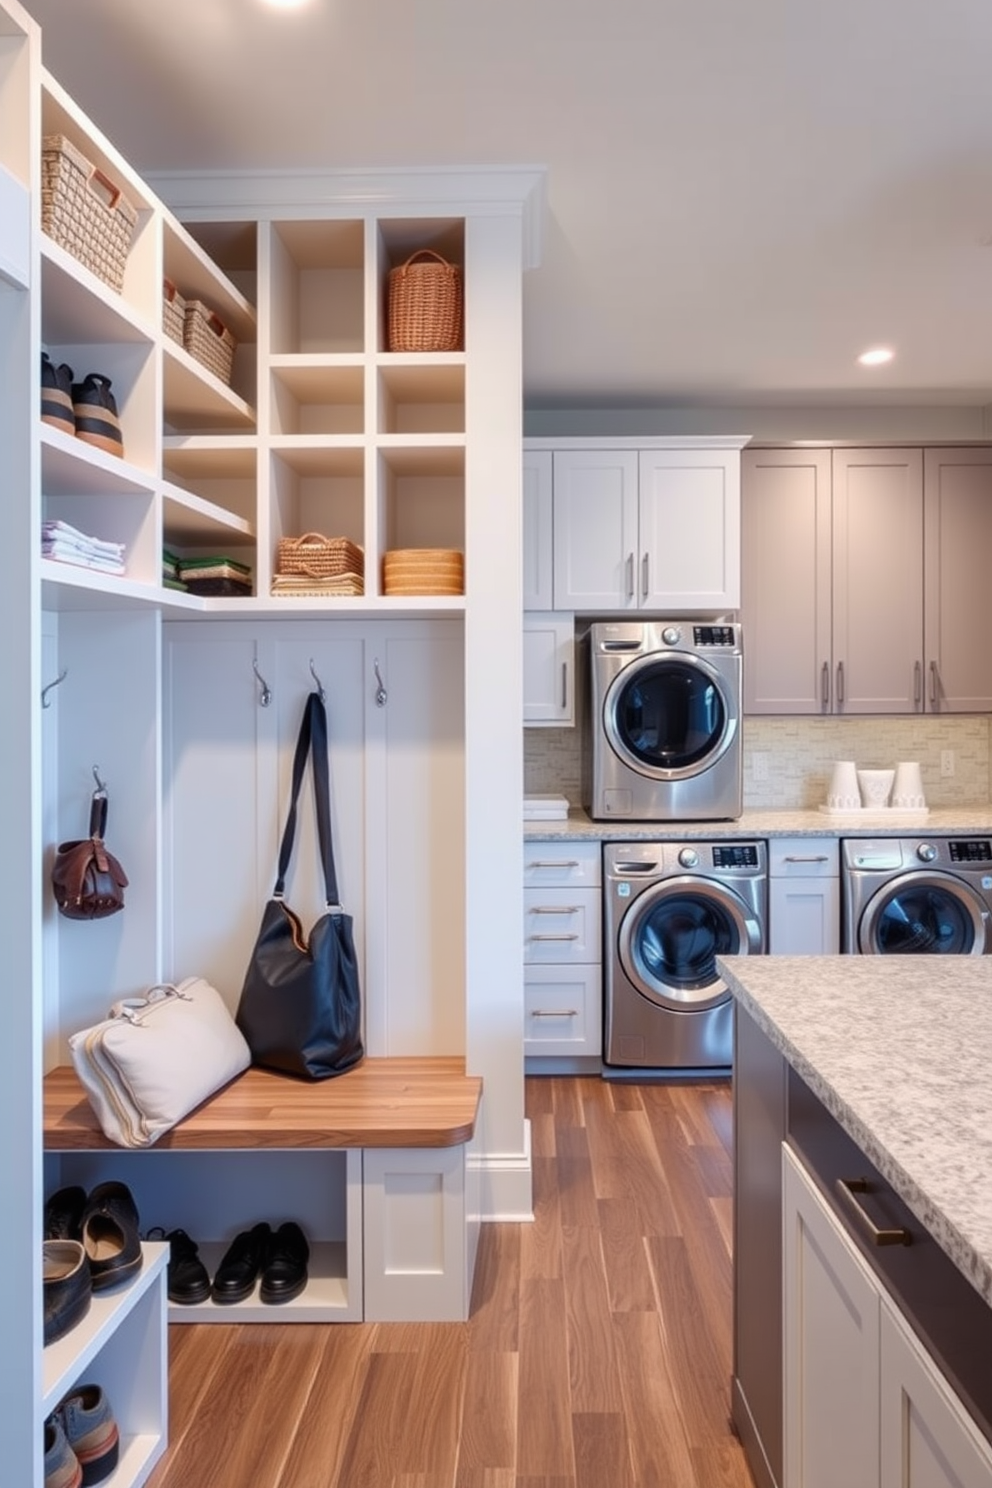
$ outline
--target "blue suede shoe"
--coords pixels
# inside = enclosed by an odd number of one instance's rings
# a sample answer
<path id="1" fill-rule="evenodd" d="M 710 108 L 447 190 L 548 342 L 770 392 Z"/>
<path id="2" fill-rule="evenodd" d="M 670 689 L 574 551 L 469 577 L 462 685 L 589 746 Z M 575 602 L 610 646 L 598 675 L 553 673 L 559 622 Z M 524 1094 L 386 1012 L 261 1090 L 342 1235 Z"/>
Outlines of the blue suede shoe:
<path id="1" fill-rule="evenodd" d="M 44 1422 L 44 1488 L 81 1488 L 83 1480 L 81 1465 L 69 1445 L 60 1420 L 55 1413 Z"/>
<path id="2" fill-rule="evenodd" d="M 107 1478 L 117 1465 L 119 1456 L 119 1431 L 106 1395 L 98 1384 L 78 1386 L 65 1396 L 53 1414 L 61 1423 L 68 1446 L 81 1467 L 80 1488 L 89 1488 Z"/>

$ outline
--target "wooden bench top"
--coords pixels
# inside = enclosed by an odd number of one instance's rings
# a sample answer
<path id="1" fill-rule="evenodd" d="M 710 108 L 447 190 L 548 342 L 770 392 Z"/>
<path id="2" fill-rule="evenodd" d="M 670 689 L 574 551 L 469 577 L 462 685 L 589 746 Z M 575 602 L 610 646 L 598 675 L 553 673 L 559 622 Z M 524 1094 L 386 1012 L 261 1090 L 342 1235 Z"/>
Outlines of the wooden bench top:
<path id="1" fill-rule="evenodd" d="M 482 1090 L 482 1078 L 465 1074 L 462 1057 L 369 1058 L 344 1075 L 313 1083 L 252 1067 L 155 1142 L 154 1149 L 425 1148 L 457 1146 L 472 1139 Z M 44 1147 L 53 1151 L 111 1149 L 117 1146 L 104 1136 L 72 1066 L 59 1066 L 44 1078 Z"/>

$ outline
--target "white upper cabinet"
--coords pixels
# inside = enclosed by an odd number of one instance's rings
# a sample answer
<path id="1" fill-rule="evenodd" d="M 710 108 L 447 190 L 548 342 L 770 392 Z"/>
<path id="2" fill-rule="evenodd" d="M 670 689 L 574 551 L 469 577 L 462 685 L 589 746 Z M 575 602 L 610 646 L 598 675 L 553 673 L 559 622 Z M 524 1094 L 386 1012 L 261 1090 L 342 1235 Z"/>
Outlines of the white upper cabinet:
<path id="1" fill-rule="evenodd" d="M 742 616 L 745 627 L 745 712 L 766 714 L 980 712 L 992 710 L 992 658 L 984 641 L 983 589 L 987 555 L 992 549 L 992 449 L 747 450 L 742 461 Z"/>
<path id="2" fill-rule="evenodd" d="M 551 451 L 553 494 L 553 608 L 578 613 L 616 613 L 630 610 L 716 613 L 738 608 L 740 600 L 740 449 L 744 439 L 658 440 L 530 441 L 525 459 Z"/>
<path id="3" fill-rule="evenodd" d="M 523 505 L 522 555 L 523 569 L 523 607 L 525 611 L 550 611 L 554 606 L 553 553 L 553 507 L 552 456 L 549 451 L 525 451 L 523 461 L 522 501 Z"/>

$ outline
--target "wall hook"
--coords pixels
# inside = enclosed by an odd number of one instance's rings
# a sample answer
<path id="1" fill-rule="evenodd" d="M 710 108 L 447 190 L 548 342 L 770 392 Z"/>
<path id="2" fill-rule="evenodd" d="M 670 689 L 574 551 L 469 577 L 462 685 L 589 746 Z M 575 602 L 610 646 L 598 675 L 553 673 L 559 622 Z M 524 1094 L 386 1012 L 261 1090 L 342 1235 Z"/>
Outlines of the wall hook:
<path id="1" fill-rule="evenodd" d="M 381 675 L 378 658 L 375 658 L 373 664 L 377 685 L 375 697 L 376 706 L 383 707 L 387 704 L 388 694 Z"/>
<path id="2" fill-rule="evenodd" d="M 100 777 L 98 772 L 98 768 L 95 764 L 92 768 L 92 772 L 97 788 L 96 794 L 106 797 L 107 791 L 107 787 Z"/>
<path id="3" fill-rule="evenodd" d="M 322 703 L 326 704 L 326 694 L 323 686 L 315 670 L 313 659 L 310 657 L 309 664 L 310 672 L 316 684 L 319 694 Z"/>
<path id="4" fill-rule="evenodd" d="M 254 658 L 252 661 L 252 668 L 260 686 L 259 704 L 263 707 L 268 707 L 271 701 L 271 691 L 258 669 L 257 662 Z"/>
<path id="5" fill-rule="evenodd" d="M 56 678 L 42 689 L 41 696 L 41 706 L 47 710 L 51 705 L 51 700 L 49 696 L 52 690 L 62 683 L 65 679 L 67 675 L 67 668 L 62 670 Z"/>

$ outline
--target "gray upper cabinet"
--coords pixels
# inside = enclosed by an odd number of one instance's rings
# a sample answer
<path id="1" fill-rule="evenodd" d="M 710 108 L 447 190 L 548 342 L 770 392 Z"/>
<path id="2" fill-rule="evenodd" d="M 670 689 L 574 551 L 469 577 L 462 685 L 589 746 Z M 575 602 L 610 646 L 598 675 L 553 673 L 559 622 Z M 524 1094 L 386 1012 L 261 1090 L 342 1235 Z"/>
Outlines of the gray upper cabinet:
<path id="1" fill-rule="evenodd" d="M 851 714 L 989 711 L 992 707 L 992 661 L 983 642 L 980 600 L 986 555 L 992 550 L 992 449 L 916 449 L 746 450 L 742 456 L 742 616 L 745 627 L 745 712 L 756 714 Z"/>

